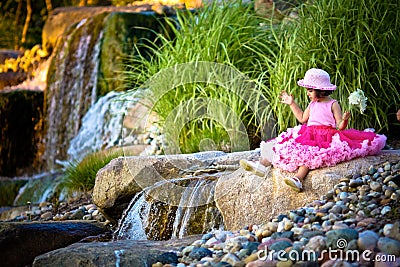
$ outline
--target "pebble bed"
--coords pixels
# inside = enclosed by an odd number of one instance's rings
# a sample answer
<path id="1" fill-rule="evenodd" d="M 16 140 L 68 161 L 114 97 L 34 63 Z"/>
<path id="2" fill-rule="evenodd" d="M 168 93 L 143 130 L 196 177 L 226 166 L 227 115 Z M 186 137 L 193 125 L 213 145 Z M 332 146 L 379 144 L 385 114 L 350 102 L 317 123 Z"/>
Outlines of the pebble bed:
<path id="1" fill-rule="evenodd" d="M 303 266 L 377 266 L 400 266 L 400 162 L 387 162 L 378 167 L 371 166 L 366 174 L 357 174 L 350 177 L 343 177 L 333 189 L 320 199 L 303 207 L 278 216 L 261 225 L 249 225 L 238 231 L 215 230 L 205 234 L 200 239 L 178 251 L 171 251 L 160 255 L 153 267 L 187 266 L 194 267 L 210 266 L 217 267 L 226 267 Z M 96 220 L 107 225 L 107 221 L 94 204 L 82 205 L 72 210 L 55 214 L 51 203 L 43 202 L 38 206 L 32 207 L 10 221 L 37 221 Z"/>
<path id="2" fill-rule="evenodd" d="M 38 205 L 32 206 L 27 206 L 26 210 L 18 213 L 20 214 L 7 221 L 55 221 L 78 220 L 95 220 L 104 223 L 106 226 L 109 222 L 104 216 L 97 208 L 95 204 L 90 204 L 82 205 L 74 209 L 63 212 L 55 212 L 52 204 L 48 202 L 43 202 Z M 61 205 L 66 205 L 66 203 L 61 203 Z"/>
<path id="3" fill-rule="evenodd" d="M 183 266 L 200 267 L 204 266 L 223 267 L 232 266 L 236 267 L 293 266 L 400 266 L 400 162 L 387 162 L 377 168 L 371 166 L 366 174 L 357 174 L 350 177 L 343 177 L 335 187 L 323 197 L 304 207 L 280 215 L 261 225 L 249 225 L 237 232 L 217 230 L 204 234 L 201 239 L 177 251 L 168 252 L 159 256 L 153 267 Z"/>

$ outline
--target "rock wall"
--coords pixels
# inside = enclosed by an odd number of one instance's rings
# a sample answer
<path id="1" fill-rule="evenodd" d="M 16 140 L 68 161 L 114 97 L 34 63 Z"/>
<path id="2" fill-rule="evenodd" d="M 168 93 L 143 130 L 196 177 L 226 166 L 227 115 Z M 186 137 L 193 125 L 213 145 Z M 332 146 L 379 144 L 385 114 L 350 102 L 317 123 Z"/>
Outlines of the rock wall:
<path id="1" fill-rule="evenodd" d="M 34 173 L 36 170 L 35 159 L 39 157 L 41 152 L 40 144 L 40 140 L 42 136 L 43 92 L 39 91 L 23 90 L 18 90 L 14 91 L 0 92 L 0 123 L 1 127 L 0 142 L 0 176 L 6 176 L 11 177 L 29 173 Z"/>

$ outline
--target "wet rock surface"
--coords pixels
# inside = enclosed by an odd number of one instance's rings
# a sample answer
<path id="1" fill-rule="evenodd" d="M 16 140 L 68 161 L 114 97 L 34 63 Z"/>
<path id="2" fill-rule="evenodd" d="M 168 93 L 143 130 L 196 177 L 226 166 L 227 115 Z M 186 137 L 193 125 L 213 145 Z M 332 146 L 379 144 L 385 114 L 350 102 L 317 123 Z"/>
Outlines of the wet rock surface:
<path id="1" fill-rule="evenodd" d="M 27 266 L 31 265 L 35 257 L 44 253 L 60 248 L 65 247 L 89 236 L 97 236 L 106 233 L 107 229 L 101 224 L 91 221 L 84 222 L 80 221 L 70 221 L 66 222 L 0 222 L 0 238 L 1 266 L 8 267 L 23 266 Z"/>
<path id="2" fill-rule="evenodd" d="M 201 237 L 202 236 L 191 236 L 183 239 L 164 241 L 153 241 L 143 240 L 139 241 L 129 240 L 124 240 L 113 242 L 106 242 L 76 243 L 68 247 L 56 250 L 37 257 L 33 263 L 33 267 L 56 266 L 62 267 L 79 266 L 138 266 L 151 266 L 152 263 L 160 261 L 166 262 L 172 259 L 176 259 L 175 253 L 168 254 L 170 250 L 175 250 Z"/>

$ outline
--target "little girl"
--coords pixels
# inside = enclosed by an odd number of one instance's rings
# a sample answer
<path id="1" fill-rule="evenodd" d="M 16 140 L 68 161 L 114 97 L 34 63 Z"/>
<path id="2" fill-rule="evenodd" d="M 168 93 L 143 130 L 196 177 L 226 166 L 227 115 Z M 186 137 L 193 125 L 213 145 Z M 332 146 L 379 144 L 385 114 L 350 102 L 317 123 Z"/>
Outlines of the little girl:
<path id="1" fill-rule="evenodd" d="M 292 177 L 285 179 L 285 183 L 298 192 L 302 191 L 302 183 L 309 170 L 334 165 L 340 162 L 359 157 L 376 154 L 385 146 L 386 136 L 376 134 L 370 131 L 360 131 L 353 129 L 346 129 L 351 113 L 347 112 L 342 113 L 340 106 L 336 100 L 330 97 L 336 86 L 330 83 L 329 74 L 323 70 L 312 68 L 305 73 L 304 79 L 298 81 L 298 85 L 307 89 L 307 95 L 311 101 L 307 108 L 303 111 L 294 100 L 293 96 L 283 91 L 280 96 L 281 102 L 289 105 L 297 120 L 303 124 L 288 129 L 277 137 L 261 144 L 261 157 L 260 162 L 241 160 L 240 164 L 243 168 L 260 176 L 264 176 L 266 171 L 265 166 L 271 165 L 296 174 Z"/>

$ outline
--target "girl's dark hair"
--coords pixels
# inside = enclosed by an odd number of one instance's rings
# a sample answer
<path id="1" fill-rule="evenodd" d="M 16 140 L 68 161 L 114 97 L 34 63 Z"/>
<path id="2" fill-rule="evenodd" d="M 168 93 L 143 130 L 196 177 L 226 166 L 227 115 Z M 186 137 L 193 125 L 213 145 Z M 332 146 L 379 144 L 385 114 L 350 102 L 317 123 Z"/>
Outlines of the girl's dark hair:
<path id="1" fill-rule="evenodd" d="M 333 90 L 324 90 L 314 89 L 316 93 L 317 98 L 319 98 L 331 95 L 333 92 Z"/>

